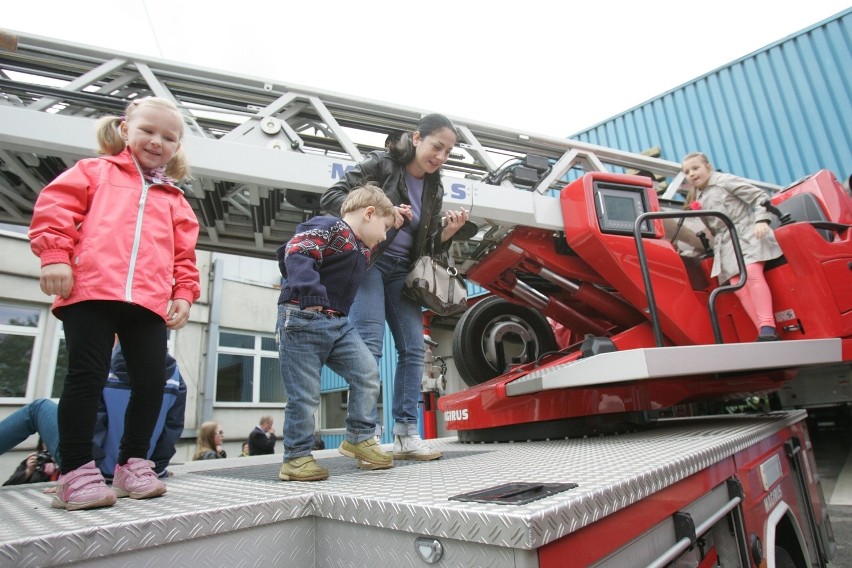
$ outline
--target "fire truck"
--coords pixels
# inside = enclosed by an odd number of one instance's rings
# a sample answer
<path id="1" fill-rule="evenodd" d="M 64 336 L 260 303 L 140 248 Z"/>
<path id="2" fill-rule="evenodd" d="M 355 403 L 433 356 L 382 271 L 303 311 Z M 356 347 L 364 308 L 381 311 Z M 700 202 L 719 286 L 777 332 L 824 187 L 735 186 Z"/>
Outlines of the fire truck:
<path id="1" fill-rule="evenodd" d="M 51 509 L 39 485 L 0 490 L 0 566 L 149 566 L 158 562 L 179 566 L 482 566 L 496 567 L 629 566 L 827 566 L 835 544 L 803 410 L 732 415 L 702 411 L 741 397 L 777 391 L 800 372 L 852 362 L 852 201 L 826 170 L 785 188 L 753 181 L 764 190 L 784 257 L 766 269 L 782 341 L 756 343 L 754 329 L 732 292 L 709 277 L 712 235 L 702 222 L 711 212 L 682 211 L 677 202 L 684 185 L 678 164 L 651 157 L 454 118 L 460 141 L 444 171 L 445 207 L 471 209 L 471 222 L 451 250 L 465 278 L 483 288 L 462 317 L 444 318 L 426 313 L 423 319 L 437 345 L 424 375 L 428 431 L 454 434 L 427 441 L 444 454 L 439 461 L 397 463 L 393 470 L 363 471 L 331 449 L 314 453 L 332 472 L 328 481 L 285 484 L 277 480 L 278 455 L 176 465 L 166 497 L 74 514 Z M 198 247 L 269 258 L 298 222 L 318 212 L 318 194 L 395 130 L 411 130 L 424 111 L 21 34 L 0 33 L 0 190 L 0 222 L 25 223 L 39 188 L 74 160 L 88 155 L 94 118 L 120 109 L 133 97 L 151 94 L 172 98 L 185 115 L 196 180 L 185 189 L 203 227 Z"/>

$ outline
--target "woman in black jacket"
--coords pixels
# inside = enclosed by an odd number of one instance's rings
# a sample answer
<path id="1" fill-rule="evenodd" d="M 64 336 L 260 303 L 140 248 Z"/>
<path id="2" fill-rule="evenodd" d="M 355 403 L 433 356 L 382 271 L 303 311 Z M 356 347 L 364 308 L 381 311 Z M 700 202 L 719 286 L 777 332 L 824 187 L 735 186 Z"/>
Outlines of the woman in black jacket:
<path id="1" fill-rule="evenodd" d="M 370 267 L 359 290 L 349 316 L 377 361 L 382 355 L 385 320 L 394 338 L 398 357 L 394 381 L 392 409 L 395 459 L 431 460 L 441 457 L 441 453 L 430 449 L 420 438 L 417 427 L 418 405 L 424 362 L 424 344 L 421 306 L 402 295 L 403 283 L 412 263 L 422 255 L 434 253 L 444 247 L 468 219 L 469 213 L 464 208 L 446 213 L 446 224 L 442 227 L 443 188 L 439 172 L 457 141 L 456 129 L 448 118 L 439 114 L 430 114 L 423 117 L 414 132 L 403 134 L 397 144 L 390 144 L 388 151 L 373 151 L 351 171 L 325 192 L 321 199 L 321 206 L 328 213 L 340 216 L 340 207 L 348 192 L 370 180 L 380 186 L 396 207 L 396 222 L 388 237 L 373 253 Z"/>

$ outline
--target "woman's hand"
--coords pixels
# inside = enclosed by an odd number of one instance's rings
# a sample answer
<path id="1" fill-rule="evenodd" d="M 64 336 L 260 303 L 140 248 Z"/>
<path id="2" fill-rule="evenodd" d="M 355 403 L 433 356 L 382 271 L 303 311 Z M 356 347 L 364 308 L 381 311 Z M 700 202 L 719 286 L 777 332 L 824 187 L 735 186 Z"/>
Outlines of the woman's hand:
<path id="1" fill-rule="evenodd" d="M 40 283 L 40 287 L 43 293 L 47 295 L 58 295 L 64 298 L 69 298 L 74 282 L 72 267 L 68 264 L 62 263 L 46 264 L 41 268 Z"/>
<path id="2" fill-rule="evenodd" d="M 763 239 L 773 231 L 767 222 L 756 222 L 754 228 L 754 234 L 757 239 Z"/>
<path id="3" fill-rule="evenodd" d="M 27 458 L 25 468 L 25 479 L 29 480 L 37 468 L 37 454 L 32 452 Z"/>
<path id="4" fill-rule="evenodd" d="M 441 234 L 441 241 L 444 242 L 448 240 L 459 231 L 469 218 L 469 211 L 462 207 L 457 211 L 448 210 L 445 216 L 446 224 Z"/>

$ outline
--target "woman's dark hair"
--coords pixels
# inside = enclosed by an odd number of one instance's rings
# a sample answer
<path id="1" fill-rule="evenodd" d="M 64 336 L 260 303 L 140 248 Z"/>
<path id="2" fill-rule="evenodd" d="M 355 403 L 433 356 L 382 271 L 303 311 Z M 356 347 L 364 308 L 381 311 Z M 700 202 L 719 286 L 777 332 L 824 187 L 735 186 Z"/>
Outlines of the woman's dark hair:
<path id="1" fill-rule="evenodd" d="M 423 116 L 415 129 L 424 138 L 436 132 L 446 128 L 457 135 L 454 125 L 450 119 L 440 114 L 434 113 Z M 412 142 L 412 133 L 405 133 L 400 138 L 398 142 L 388 148 L 390 154 L 393 159 L 405 165 L 412 161 L 415 155 L 415 148 Z"/>

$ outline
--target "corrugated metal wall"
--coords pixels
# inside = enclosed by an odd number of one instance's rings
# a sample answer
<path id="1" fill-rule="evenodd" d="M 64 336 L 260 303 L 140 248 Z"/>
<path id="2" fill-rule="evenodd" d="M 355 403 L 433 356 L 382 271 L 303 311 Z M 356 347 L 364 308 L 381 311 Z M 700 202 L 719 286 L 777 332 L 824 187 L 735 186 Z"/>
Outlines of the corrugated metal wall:
<path id="1" fill-rule="evenodd" d="M 569 138 L 632 152 L 640 152 L 658 146 L 664 159 L 678 161 L 690 151 L 706 152 L 717 169 L 783 186 L 821 169 L 829 169 L 841 180 L 852 174 L 852 12 L 851 8 L 661 95 Z"/>

